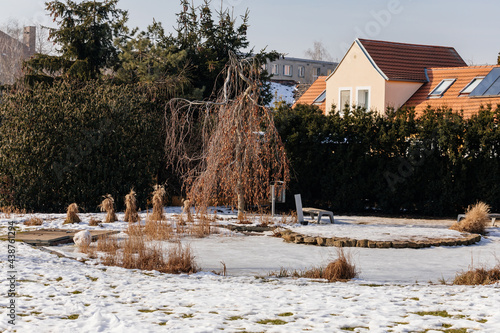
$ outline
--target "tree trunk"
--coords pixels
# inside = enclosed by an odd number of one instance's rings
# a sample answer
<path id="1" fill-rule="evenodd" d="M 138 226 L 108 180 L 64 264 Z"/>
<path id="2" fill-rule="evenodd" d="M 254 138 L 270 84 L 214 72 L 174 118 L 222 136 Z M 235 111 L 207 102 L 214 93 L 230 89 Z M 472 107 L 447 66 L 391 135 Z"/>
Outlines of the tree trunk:
<path id="1" fill-rule="evenodd" d="M 240 178 L 238 181 L 236 192 L 237 190 L 237 203 L 238 215 L 238 219 L 242 219 L 244 214 L 245 209 L 245 205 L 244 188 Z"/>

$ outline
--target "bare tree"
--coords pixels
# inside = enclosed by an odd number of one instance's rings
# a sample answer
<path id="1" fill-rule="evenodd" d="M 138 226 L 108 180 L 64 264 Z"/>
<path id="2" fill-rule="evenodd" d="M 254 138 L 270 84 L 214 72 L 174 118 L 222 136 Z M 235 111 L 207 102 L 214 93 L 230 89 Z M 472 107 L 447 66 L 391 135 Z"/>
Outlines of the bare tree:
<path id="1" fill-rule="evenodd" d="M 271 181 L 279 180 L 287 182 L 289 178 L 288 162 L 283 145 L 274 124 L 272 113 L 269 109 L 259 104 L 260 90 L 261 84 L 259 79 L 260 67 L 253 59 L 239 59 L 231 53 L 230 60 L 222 74 L 224 79 L 224 85 L 213 102 L 192 102 L 181 99 L 170 100 L 166 114 L 167 131 L 166 146 L 166 153 L 169 163 L 182 174 L 187 195 L 198 209 L 205 210 L 208 206 L 222 201 L 236 204 L 240 218 L 246 203 L 259 205 L 266 196 Z"/>
<path id="2" fill-rule="evenodd" d="M 329 52 L 327 51 L 322 42 L 318 41 L 314 41 L 312 50 L 311 48 L 310 48 L 305 51 L 305 56 L 313 60 L 333 61 L 333 59 Z"/>

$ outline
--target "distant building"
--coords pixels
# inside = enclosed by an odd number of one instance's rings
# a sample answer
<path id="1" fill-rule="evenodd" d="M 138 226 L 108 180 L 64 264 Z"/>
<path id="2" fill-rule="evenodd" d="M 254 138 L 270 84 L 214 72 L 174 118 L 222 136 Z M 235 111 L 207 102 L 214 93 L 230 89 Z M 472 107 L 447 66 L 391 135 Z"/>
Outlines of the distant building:
<path id="1" fill-rule="evenodd" d="M 321 76 L 327 76 L 331 74 L 338 64 L 335 62 L 323 61 L 285 57 L 267 63 L 264 67 L 271 76 L 271 81 L 282 83 L 297 84 L 304 84 L 309 85 L 316 81 L 317 78 Z"/>
<path id="2" fill-rule="evenodd" d="M 21 74 L 22 61 L 29 58 L 35 53 L 36 39 L 36 26 L 30 26 L 24 28 L 22 41 L 12 37 L 0 30 L 0 84 L 12 84 Z"/>

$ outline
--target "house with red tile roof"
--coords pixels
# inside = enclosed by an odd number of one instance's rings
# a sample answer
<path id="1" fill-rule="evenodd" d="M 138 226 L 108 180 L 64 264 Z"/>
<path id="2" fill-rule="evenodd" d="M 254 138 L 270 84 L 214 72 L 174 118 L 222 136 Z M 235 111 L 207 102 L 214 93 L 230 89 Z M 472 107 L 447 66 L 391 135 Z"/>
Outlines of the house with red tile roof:
<path id="1" fill-rule="evenodd" d="M 332 104 L 338 109 L 342 109 L 346 106 L 360 106 L 383 113 L 389 107 L 399 108 L 428 81 L 426 74 L 426 69 L 438 67 L 442 68 L 449 67 L 463 67 L 468 66 L 453 47 L 411 44 L 362 39 L 356 39 L 338 66 L 326 80 L 326 113 L 332 112 Z"/>
<path id="2" fill-rule="evenodd" d="M 428 81 L 404 104 L 408 107 L 414 107 L 418 117 L 427 108 L 437 109 L 439 108 L 452 109 L 453 111 L 462 112 L 466 118 L 478 112 L 481 106 L 486 107 L 490 105 L 494 108 L 500 104 L 500 66 L 468 66 L 466 67 L 440 68 L 431 68 L 427 70 Z"/>
<path id="3" fill-rule="evenodd" d="M 326 102 L 325 104 L 326 96 L 326 81 L 327 76 L 319 76 L 308 89 L 295 103 L 293 107 L 298 104 L 302 104 L 317 105 L 324 113 L 326 109 Z"/>

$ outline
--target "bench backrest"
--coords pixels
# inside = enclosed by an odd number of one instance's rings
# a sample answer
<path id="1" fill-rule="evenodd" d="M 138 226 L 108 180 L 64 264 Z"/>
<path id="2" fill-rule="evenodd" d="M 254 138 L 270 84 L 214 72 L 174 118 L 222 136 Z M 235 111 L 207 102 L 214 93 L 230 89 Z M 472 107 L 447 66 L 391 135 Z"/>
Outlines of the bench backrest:
<path id="1" fill-rule="evenodd" d="M 304 221 L 303 212 L 302 208 L 301 195 L 299 194 L 294 194 L 296 206 L 297 218 L 299 223 Z"/>

